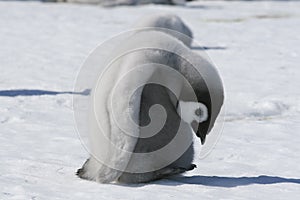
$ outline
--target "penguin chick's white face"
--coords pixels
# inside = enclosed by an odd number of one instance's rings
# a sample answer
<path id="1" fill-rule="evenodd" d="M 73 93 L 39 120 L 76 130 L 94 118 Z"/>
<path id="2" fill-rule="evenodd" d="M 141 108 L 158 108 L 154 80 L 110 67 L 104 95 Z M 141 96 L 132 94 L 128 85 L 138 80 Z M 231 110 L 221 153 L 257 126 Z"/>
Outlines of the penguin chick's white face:
<path id="1" fill-rule="evenodd" d="M 206 121 L 208 117 L 208 112 L 207 108 L 204 104 L 197 102 L 191 102 L 179 101 L 177 109 L 177 112 L 181 118 L 182 119 L 187 123 L 191 125 L 193 121 L 195 121 L 199 123 Z"/>

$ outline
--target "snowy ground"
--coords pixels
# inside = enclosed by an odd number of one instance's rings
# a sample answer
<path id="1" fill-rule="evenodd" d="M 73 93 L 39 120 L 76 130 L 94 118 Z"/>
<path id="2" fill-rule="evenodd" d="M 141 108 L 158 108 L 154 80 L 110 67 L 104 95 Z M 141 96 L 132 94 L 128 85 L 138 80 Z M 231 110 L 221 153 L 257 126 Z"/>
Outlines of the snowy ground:
<path id="1" fill-rule="evenodd" d="M 153 5 L 107 9 L 96 6 L 31 2 L 0 1 L 0 8 L 0 153 L 0 199 L 158 199 L 300 199 L 300 91 L 299 86 L 300 64 L 300 2 L 196 2 L 185 7 L 177 7 Z M 226 89 L 226 120 L 221 138 L 213 152 L 204 159 L 194 159 L 199 168 L 174 180 L 162 180 L 153 183 L 129 186 L 115 185 L 103 185 L 81 180 L 74 175 L 76 169 L 80 167 L 88 155 L 78 139 L 73 118 L 71 93 L 77 73 L 88 54 L 100 43 L 111 36 L 132 26 L 133 22 L 143 16 L 158 12 L 172 12 L 181 16 L 192 29 L 196 39 L 207 48 L 207 54 L 218 67 L 223 78 Z"/>

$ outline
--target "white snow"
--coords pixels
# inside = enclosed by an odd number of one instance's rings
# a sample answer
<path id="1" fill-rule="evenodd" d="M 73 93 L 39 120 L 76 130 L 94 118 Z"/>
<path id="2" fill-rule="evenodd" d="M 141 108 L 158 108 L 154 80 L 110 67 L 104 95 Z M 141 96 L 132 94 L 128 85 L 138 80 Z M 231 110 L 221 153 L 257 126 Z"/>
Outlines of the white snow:
<path id="1" fill-rule="evenodd" d="M 159 199 L 300 199 L 300 193 L 300 122 L 300 91 L 299 87 L 300 37 L 300 2 L 293 1 L 267 2 L 193 2 L 184 7 L 153 5 L 132 7 L 103 8 L 98 6 L 55 3 L 0 1 L 0 8 L 0 132 L 0 199 Z M 159 12 L 170 12 L 179 15 L 192 29 L 195 39 L 205 47 L 210 58 L 216 64 L 223 79 L 226 91 L 226 108 L 225 122 L 220 140 L 213 151 L 203 159 L 195 159 L 198 168 L 183 175 L 189 178 L 178 177 L 146 184 L 128 186 L 124 185 L 100 184 L 79 179 L 75 176 L 75 172 L 83 163 L 88 156 L 77 135 L 73 118 L 71 94 L 55 93 L 72 91 L 76 76 L 84 60 L 99 43 L 132 26 L 135 21 L 143 16 Z M 198 149 L 200 141 L 195 141 Z M 202 51 L 195 47 L 195 51 Z"/>
<path id="2" fill-rule="evenodd" d="M 97 4 L 103 5 L 106 6 L 111 6 L 126 5 L 130 5 L 149 4 L 168 4 L 181 5 L 185 5 L 185 0 L 56 0 L 56 2 L 61 2 L 78 3 Z"/>

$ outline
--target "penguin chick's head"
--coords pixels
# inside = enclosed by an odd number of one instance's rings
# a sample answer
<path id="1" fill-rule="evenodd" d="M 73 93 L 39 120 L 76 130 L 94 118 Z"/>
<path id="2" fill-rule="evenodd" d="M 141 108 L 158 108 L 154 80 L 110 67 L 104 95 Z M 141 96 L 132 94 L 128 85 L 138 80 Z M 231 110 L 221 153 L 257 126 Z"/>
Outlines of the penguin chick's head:
<path id="1" fill-rule="evenodd" d="M 197 137 L 199 133 L 197 132 L 198 128 L 198 124 L 203 122 L 207 120 L 208 118 L 208 111 L 207 107 L 203 104 L 199 102 L 193 102 L 179 101 L 177 108 L 177 112 L 181 118 L 183 120 L 187 123 L 191 125 L 192 128 L 197 135 Z"/>

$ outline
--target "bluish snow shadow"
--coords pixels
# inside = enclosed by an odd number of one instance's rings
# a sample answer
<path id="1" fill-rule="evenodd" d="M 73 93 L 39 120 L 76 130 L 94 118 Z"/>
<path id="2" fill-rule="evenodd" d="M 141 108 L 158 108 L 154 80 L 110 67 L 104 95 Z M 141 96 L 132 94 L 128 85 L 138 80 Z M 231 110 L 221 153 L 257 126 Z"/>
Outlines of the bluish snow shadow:
<path id="1" fill-rule="evenodd" d="M 285 183 L 300 184 L 300 179 L 296 178 L 288 178 L 273 176 L 262 175 L 255 177 L 231 177 L 209 176 L 193 176 L 189 177 L 180 175 L 178 176 L 171 177 L 147 183 L 128 184 L 122 183 L 116 183 L 116 185 L 127 187 L 143 187 L 150 184 L 161 185 L 174 186 L 188 184 L 196 185 L 200 185 L 212 187 L 216 187 L 231 188 L 235 187 L 251 185 L 255 184 L 264 185 L 276 184 Z"/>
<path id="2" fill-rule="evenodd" d="M 218 46 L 192 46 L 191 49 L 194 50 L 202 50 L 200 51 L 209 50 L 226 50 L 227 48 L 226 47 Z"/>
<path id="3" fill-rule="evenodd" d="M 39 90 L 38 90 L 20 89 L 16 89 L 18 90 L 0 90 L 0 96 L 8 97 L 25 96 L 34 96 L 51 95 L 69 94 L 78 95 L 82 95 L 86 96 L 90 94 L 90 90 L 88 89 L 85 90 L 81 92 L 65 91 L 57 91 Z"/>
<path id="4" fill-rule="evenodd" d="M 272 184 L 285 183 L 289 183 L 300 184 L 300 179 L 294 178 L 287 178 L 274 176 L 260 175 L 262 176 L 252 177 L 230 177 L 208 176 L 202 176 L 180 177 L 175 177 L 170 179 L 174 181 L 175 181 L 179 184 L 194 184 L 207 186 L 220 187 L 230 188 L 233 187 L 243 186 L 255 184 L 267 185 Z"/>

